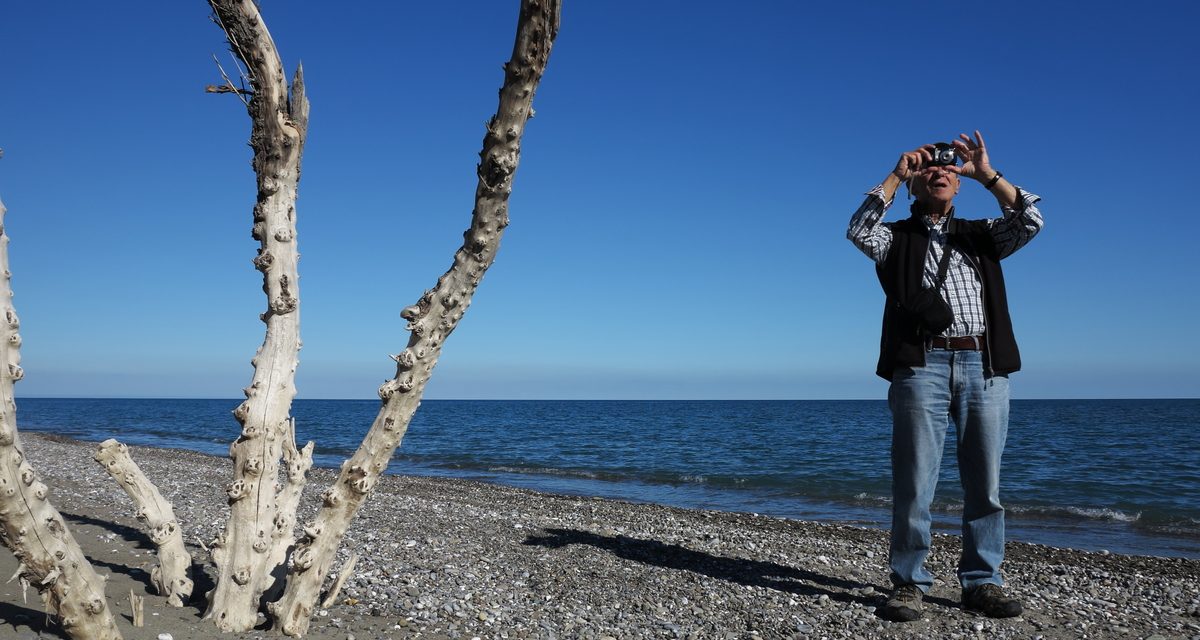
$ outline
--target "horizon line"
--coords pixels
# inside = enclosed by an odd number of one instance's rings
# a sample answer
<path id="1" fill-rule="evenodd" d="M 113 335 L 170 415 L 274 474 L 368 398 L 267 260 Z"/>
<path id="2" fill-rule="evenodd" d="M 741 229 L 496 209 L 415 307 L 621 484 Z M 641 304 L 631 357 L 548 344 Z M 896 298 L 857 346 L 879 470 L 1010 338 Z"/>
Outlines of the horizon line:
<path id="1" fill-rule="evenodd" d="M 838 402 L 887 401 L 886 397 L 852 398 L 501 398 L 487 397 L 485 398 L 422 398 L 422 401 L 481 402 Z M 52 396 L 30 395 L 28 396 L 15 396 L 15 400 L 29 399 L 46 400 L 186 400 L 243 401 L 242 397 L 220 397 L 138 396 Z M 1184 397 L 1175 396 L 1117 397 L 1083 396 L 1079 397 L 1032 397 L 1010 398 L 1014 401 L 1043 400 L 1055 401 L 1092 400 L 1114 401 L 1121 400 L 1139 401 L 1148 400 L 1200 400 L 1200 396 Z M 304 398 L 294 398 L 295 401 L 380 401 L 376 398 Z"/>

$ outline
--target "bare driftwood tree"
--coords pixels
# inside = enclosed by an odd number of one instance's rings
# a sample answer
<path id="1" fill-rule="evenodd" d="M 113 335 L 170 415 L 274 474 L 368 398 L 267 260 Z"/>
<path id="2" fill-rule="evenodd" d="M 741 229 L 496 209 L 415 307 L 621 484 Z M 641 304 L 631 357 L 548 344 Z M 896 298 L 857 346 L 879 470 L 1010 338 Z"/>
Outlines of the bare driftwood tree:
<path id="1" fill-rule="evenodd" d="M 272 572 L 284 562 L 288 549 L 294 544 L 295 510 L 306 471 L 311 464 L 311 446 L 297 450 L 289 412 L 296 392 L 294 380 L 300 346 L 299 321 L 298 252 L 296 248 L 296 202 L 301 157 L 307 130 L 309 107 L 304 91 L 302 68 L 297 68 L 290 90 L 278 52 L 253 0 L 208 0 L 218 23 L 224 29 L 234 54 L 243 62 L 251 86 L 247 108 L 252 121 L 251 140 L 258 192 L 253 214 L 252 236 L 261 243 L 254 264 L 262 273 L 268 308 L 260 317 L 266 325 L 266 338 L 255 357 L 252 383 L 244 391 L 247 399 L 233 411 L 242 428 L 240 437 L 232 444 L 230 454 L 234 462 L 234 478 L 228 489 L 230 515 L 223 533 L 211 546 L 218 572 L 216 586 L 210 594 L 207 615 L 223 631 L 247 631 L 255 625 L 261 599 L 276 579 Z M 286 451 L 287 485 L 282 492 L 276 489 L 280 460 Z M 230 83 L 225 89 L 245 93 Z"/>
<path id="2" fill-rule="evenodd" d="M 113 439 L 108 439 L 100 444 L 94 455 L 95 461 L 116 480 L 137 506 L 136 518 L 146 525 L 151 540 L 158 549 L 159 564 L 151 571 L 151 581 L 158 593 L 166 598 L 169 605 L 177 607 L 183 606 L 189 599 L 193 589 L 193 582 L 189 576 L 192 560 L 191 554 L 185 548 L 181 530 L 172 506 L 148 479 L 130 456 L 126 446 Z"/>
<path id="3" fill-rule="evenodd" d="M 324 580 L 349 523 L 384 470 L 403 437 L 420 401 L 445 340 L 461 320 L 481 279 L 492 264 L 504 229 L 509 223 L 507 204 L 520 156 L 520 142 L 528 118 L 533 114 L 532 99 L 546 66 L 559 23 L 561 0 L 522 0 L 512 58 L 505 66 L 505 78 L 496 115 L 489 121 L 477 173 L 476 201 L 470 227 L 464 234 L 464 245 L 456 252 L 451 268 L 414 304 L 401 312 L 411 334 L 406 348 L 394 358 L 398 366 L 395 377 L 378 390 L 383 405 L 356 454 L 343 464 L 337 481 L 323 493 L 323 506 L 313 523 L 307 526 L 295 552 L 282 599 L 267 606 L 276 627 L 289 636 L 301 636 L 306 632 Z"/>
<path id="4" fill-rule="evenodd" d="M 21 447 L 15 416 L 14 382 L 21 379 L 19 321 L 12 304 L 11 274 L 8 268 L 8 235 L 3 231 L 4 205 L 0 201 L 0 303 L 3 307 L 3 317 L 0 321 L 0 468 L 0 538 L 19 560 L 17 575 L 23 586 L 34 585 L 43 598 L 47 612 L 55 613 L 67 635 L 78 640 L 108 640 L 121 638 L 104 595 L 104 579 L 97 574 L 68 530 L 59 512 L 47 499 L 48 487 L 38 480 Z"/>
<path id="5" fill-rule="evenodd" d="M 245 65 L 249 91 L 230 82 L 209 91 L 243 95 L 252 121 L 251 143 L 258 186 L 252 235 L 262 243 L 254 263 L 263 273 L 268 309 L 261 317 L 267 326 L 266 339 L 253 361 L 255 372 L 244 402 L 233 412 L 244 429 L 231 448 L 235 477 L 228 490 L 231 513 L 224 532 L 213 544 L 213 558 L 218 567 L 217 587 L 210 593 L 207 615 L 223 631 L 247 631 L 255 625 L 260 602 L 266 601 L 275 627 L 292 637 L 306 632 L 322 586 L 347 527 L 401 441 L 447 338 L 461 320 L 474 292 L 493 261 L 508 220 L 507 204 L 520 155 L 520 141 L 559 26 L 560 0 L 522 0 L 513 55 L 507 65 L 497 113 L 489 122 L 483 145 L 472 221 L 451 267 L 418 302 L 402 311 L 411 333 L 407 348 L 393 359 L 398 363 L 395 378 L 379 388 L 382 408 L 358 451 L 343 465 L 340 477 L 323 495 L 324 505 L 313 524 L 306 527 L 288 568 L 288 551 L 293 547 L 295 515 L 307 470 L 311 467 L 313 442 L 297 450 L 294 423 L 287 415 L 295 393 L 294 380 L 299 344 L 295 202 L 309 109 L 299 68 L 289 92 L 278 53 L 253 0 L 208 0 L 236 55 Z M 276 488 L 281 455 L 285 460 L 286 485 Z M 332 598 L 351 569 L 347 567 L 327 596 Z M 286 586 L 281 589 L 276 579 L 286 570 Z"/>

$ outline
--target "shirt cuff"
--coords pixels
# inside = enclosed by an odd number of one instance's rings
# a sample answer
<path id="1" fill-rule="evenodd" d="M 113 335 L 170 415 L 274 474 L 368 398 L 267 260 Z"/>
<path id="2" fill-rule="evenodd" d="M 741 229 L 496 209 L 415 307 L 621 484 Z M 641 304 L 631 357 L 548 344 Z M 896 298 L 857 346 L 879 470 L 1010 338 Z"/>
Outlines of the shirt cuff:
<path id="1" fill-rule="evenodd" d="M 1018 187 L 1020 186 L 1012 185 L 1016 191 L 1016 207 L 1003 207 L 1002 204 L 1000 209 L 1004 215 L 1022 215 L 1027 210 L 1043 198 Z"/>
<path id="2" fill-rule="evenodd" d="M 873 196 L 883 204 L 885 210 L 889 208 L 894 201 L 894 194 L 892 200 L 886 200 L 883 184 L 881 183 L 864 194 L 868 196 Z"/>
<path id="3" fill-rule="evenodd" d="M 1004 207 L 1006 209 L 1023 212 L 1028 208 L 1041 200 L 1040 196 L 1026 191 L 1019 186 L 1013 185 L 1017 192 L 1017 207 Z"/>

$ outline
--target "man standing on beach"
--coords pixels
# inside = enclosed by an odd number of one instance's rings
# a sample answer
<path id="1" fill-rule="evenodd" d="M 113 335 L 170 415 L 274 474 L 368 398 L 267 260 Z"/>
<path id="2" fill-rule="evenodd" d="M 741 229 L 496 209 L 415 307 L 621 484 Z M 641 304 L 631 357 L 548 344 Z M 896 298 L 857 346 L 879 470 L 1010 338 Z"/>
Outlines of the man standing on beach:
<path id="1" fill-rule="evenodd" d="M 1004 511 L 999 501 L 999 470 L 1009 419 L 1009 374 L 1020 369 L 1020 358 L 1010 319 L 1000 261 L 1027 243 L 1042 228 L 1042 217 L 1036 205 L 1039 198 L 1016 187 L 991 167 L 982 135 L 976 130 L 974 139 L 965 134 L 951 144 L 929 144 L 904 154 L 882 184 L 872 189 L 851 220 L 846 237 L 873 260 L 886 297 L 877 374 L 890 381 L 889 404 L 893 416 L 892 455 L 893 518 L 890 541 L 890 579 L 895 587 L 880 616 L 898 622 L 921 618 L 922 598 L 934 582 L 924 563 L 930 547 L 930 506 L 934 496 L 949 417 L 957 426 L 957 458 L 964 495 L 962 523 L 963 549 L 957 570 L 964 608 L 996 618 L 1021 615 L 1021 602 L 1005 594 L 1000 569 L 1004 553 Z M 956 218 L 953 203 L 962 179 L 975 179 L 996 198 L 1004 215 L 997 219 L 967 220 Z M 915 198 L 909 218 L 889 223 L 881 222 L 902 182 Z"/>

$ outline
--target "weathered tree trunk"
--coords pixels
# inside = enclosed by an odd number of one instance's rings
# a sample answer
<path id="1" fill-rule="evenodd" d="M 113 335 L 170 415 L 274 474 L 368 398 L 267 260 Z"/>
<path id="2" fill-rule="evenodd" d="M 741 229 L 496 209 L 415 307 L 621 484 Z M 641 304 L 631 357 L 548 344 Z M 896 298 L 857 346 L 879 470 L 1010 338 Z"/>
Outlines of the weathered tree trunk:
<path id="1" fill-rule="evenodd" d="M 4 317 L 0 319 L 0 525 L 0 538 L 19 560 L 18 575 L 24 584 L 33 584 L 41 594 L 48 611 L 57 614 L 63 628 L 70 637 L 80 640 L 108 640 L 121 638 L 104 596 L 104 580 L 96 573 L 67 529 L 62 517 L 47 499 L 48 487 L 38 480 L 31 466 L 25 459 L 17 430 L 13 384 L 23 376 L 19 363 L 19 321 L 12 305 L 11 275 L 8 269 L 8 236 L 3 230 L 4 205 L 0 201 L 0 304 L 4 309 Z"/>
<path id="2" fill-rule="evenodd" d="M 149 481 L 136 463 L 131 458 L 125 445 L 114 439 L 109 439 L 100 444 L 94 456 L 95 461 L 109 473 L 133 500 L 137 507 L 136 518 L 146 525 L 151 540 L 158 549 L 159 565 L 151 571 L 151 580 L 158 593 L 166 598 L 169 605 L 179 607 L 187 602 L 193 590 L 193 582 L 189 577 L 192 559 L 184 545 L 182 533 L 171 504 L 161 494 L 153 483 Z"/>
<path id="3" fill-rule="evenodd" d="M 273 571 L 294 541 L 294 515 L 280 511 L 276 486 L 279 475 L 279 461 L 289 433 L 289 410 L 295 395 L 294 376 L 300 350 L 295 205 L 309 110 L 304 93 L 302 70 L 298 68 L 289 93 L 283 67 L 273 42 L 253 0 L 208 0 L 235 53 L 245 63 L 253 91 L 247 106 L 252 122 L 251 143 L 258 188 L 252 235 L 262 244 L 253 264 L 262 272 L 269 306 L 261 318 L 266 325 L 266 338 L 252 362 L 255 368 L 252 384 L 244 390 L 247 398 L 233 413 L 243 428 L 240 437 L 232 444 L 230 454 L 234 461 L 234 479 L 228 490 L 231 513 L 223 535 L 213 543 L 213 557 L 218 569 L 217 585 L 209 595 L 208 617 L 223 631 L 247 631 L 255 625 L 261 597 L 274 581 Z"/>
<path id="4" fill-rule="evenodd" d="M 303 449 L 298 449 L 295 445 L 295 422 L 293 418 L 288 424 L 288 431 L 283 441 L 284 454 L 283 458 L 287 477 L 287 481 L 278 497 L 275 532 L 277 536 L 268 563 L 277 576 L 287 573 L 284 566 L 287 560 L 287 555 L 295 543 L 294 532 L 297 512 L 306 481 L 306 475 L 313 463 L 314 442 L 309 441 Z M 281 581 L 275 581 L 266 592 L 266 601 L 277 600 L 283 588 Z"/>
<path id="5" fill-rule="evenodd" d="M 464 233 L 464 244 L 455 254 L 453 265 L 419 301 L 402 312 L 411 333 L 407 348 L 396 357 L 397 375 L 378 390 L 384 405 L 356 453 L 342 465 L 338 480 L 323 494 L 324 504 L 314 523 L 307 527 L 294 553 L 283 598 L 267 606 L 276 627 L 289 636 L 301 636 L 306 632 L 323 583 L 347 526 L 399 445 L 420 400 L 444 342 L 460 321 L 480 280 L 493 261 L 504 229 L 508 224 L 507 202 L 519 159 L 520 141 L 527 120 L 532 114 L 532 99 L 547 62 L 558 27 L 561 0 L 522 0 L 512 60 L 505 66 L 506 74 L 497 115 L 489 122 L 478 169 L 476 203 L 470 228 Z"/>
<path id="6" fill-rule="evenodd" d="M 326 594 L 324 599 L 321 604 L 322 608 L 327 608 L 333 606 L 336 602 L 337 597 L 345 583 L 352 573 L 359 557 L 355 552 L 342 567 L 337 577 Z"/>

